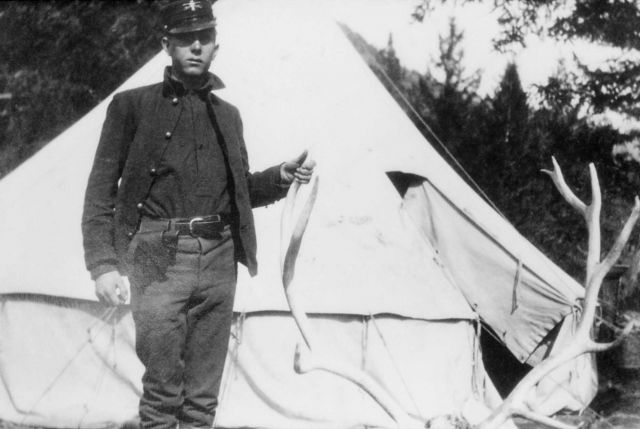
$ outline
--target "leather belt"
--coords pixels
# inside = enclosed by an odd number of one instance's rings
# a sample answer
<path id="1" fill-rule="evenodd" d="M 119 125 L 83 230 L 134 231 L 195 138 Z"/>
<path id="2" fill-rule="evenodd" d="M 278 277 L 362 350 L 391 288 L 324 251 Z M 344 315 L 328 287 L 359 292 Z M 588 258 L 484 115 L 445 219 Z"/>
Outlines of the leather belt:
<path id="1" fill-rule="evenodd" d="M 217 214 L 200 217 L 188 218 L 160 219 L 143 218 L 141 222 L 141 229 L 176 233 L 178 236 L 183 235 L 189 235 L 194 237 L 211 238 L 217 238 L 227 225 L 231 224 L 231 216 L 224 214 Z"/>

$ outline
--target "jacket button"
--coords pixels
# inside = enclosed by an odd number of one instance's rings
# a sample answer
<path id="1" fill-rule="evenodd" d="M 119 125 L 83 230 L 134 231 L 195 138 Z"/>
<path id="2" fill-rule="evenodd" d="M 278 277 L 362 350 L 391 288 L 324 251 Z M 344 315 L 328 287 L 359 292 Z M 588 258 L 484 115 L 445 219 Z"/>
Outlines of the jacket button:
<path id="1" fill-rule="evenodd" d="M 172 104 L 175 105 L 177 105 L 179 101 L 177 97 L 174 97 L 172 100 Z"/>
<path id="2" fill-rule="evenodd" d="M 155 176 L 157 172 L 156 168 L 151 168 L 149 172 L 151 176 Z"/>
<path id="3" fill-rule="evenodd" d="M 168 139 L 170 139 L 172 135 L 173 134 L 169 131 L 168 130 L 165 134 L 165 138 Z"/>
<path id="4" fill-rule="evenodd" d="M 136 206 L 138 210 L 142 209 L 143 208 L 143 204 L 142 203 L 138 203 Z"/>

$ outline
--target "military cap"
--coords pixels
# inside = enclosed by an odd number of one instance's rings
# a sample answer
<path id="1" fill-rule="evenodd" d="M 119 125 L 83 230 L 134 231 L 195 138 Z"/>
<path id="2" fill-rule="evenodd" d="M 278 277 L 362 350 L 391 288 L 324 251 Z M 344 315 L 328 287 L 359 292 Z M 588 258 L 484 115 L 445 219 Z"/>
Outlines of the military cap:
<path id="1" fill-rule="evenodd" d="M 204 29 L 215 28 L 215 20 L 212 10 L 212 2 L 208 0 L 169 0 L 162 5 L 160 11 L 163 28 L 164 32 L 170 34 L 176 34 L 204 30 Z"/>

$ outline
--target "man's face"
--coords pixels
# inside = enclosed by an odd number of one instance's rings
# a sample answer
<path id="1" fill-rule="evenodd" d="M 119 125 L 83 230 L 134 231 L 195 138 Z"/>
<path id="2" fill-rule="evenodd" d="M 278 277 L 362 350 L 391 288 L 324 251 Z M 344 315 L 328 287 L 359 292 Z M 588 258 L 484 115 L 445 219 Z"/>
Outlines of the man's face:
<path id="1" fill-rule="evenodd" d="M 172 59 L 172 66 L 173 70 L 179 77 L 192 78 L 201 76 L 207 72 L 213 59 L 214 59 L 218 47 L 215 42 L 215 33 L 213 29 L 208 29 L 199 31 L 166 36 L 162 38 L 162 44 L 165 51 Z"/>

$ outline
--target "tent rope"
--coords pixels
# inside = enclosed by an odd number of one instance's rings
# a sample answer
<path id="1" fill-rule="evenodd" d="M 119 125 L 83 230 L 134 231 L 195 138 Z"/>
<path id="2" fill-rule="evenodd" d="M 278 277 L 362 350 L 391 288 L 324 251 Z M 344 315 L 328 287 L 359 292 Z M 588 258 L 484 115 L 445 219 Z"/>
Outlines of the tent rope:
<path id="1" fill-rule="evenodd" d="M 472 373 L 472 385 L 474 393 L 477 397 L 482 391 L 482 396 L 484 396 L 486 388 L 483 382 L 481 386 L 479 377 L 480 373 L 479 369 L 482 364 L 480 337 L 482 329 L 480 321 L 476 319 L 475 321 L 474 319 L 475 329 L 473 338 L 472 363 L 473 368 Z"/>
<path id="2" fill-rule="evenodd" d="M 97 395 L 104 383 L 109 365 L 105 364 L 101 369 L 96 380 L 93 391 L 95 396 L 86 399 L 87 400 L 83 406 L 85 412 L 81 415 L 76 428 L 80 429 L 83 427 L 83 423 L 91 408 L 89 405 L 92 402 L 94 402 Z M 109 320 L 111 328 L 111 335 L 110 335 L 108 351 L 112 351 L 112 362 L 111 367 L 115 370 L 117 367 L 116 342 L 116 317 L 110 317 Z M 115 312 L 115 306 L 114 308 L 114 314 Z M 107 361 L 108 359 L 108 353 L 107 355 Z"/>
<path id="3" fill-rule="evenodd" d="M 501 217 L 511 224 L 511 223 L 487 195 L 448 149 L 430 126 L 429 126 L 416 109 L 386 72 L 375 57 L 376 56 L 372 56 L 373 61 L 367 62 L 375 68 L 386 81 L 406 107 L 420 123 L 449 158 L 468 181 L 474 189 Z M 556 270 L 554 264 L 546 258 L 542 258 L 542 262 L 550 267 L 550 271 L 555 278 L 563 285 L 564 281 Z M 577 304 L 566 300 L 566 304 L 573 307 Z M 521 261 L 518 261 L 518 268 L 521 269 Z M 603 300 L 598 298 L 599 303 L 603 304 Z M 515 304 L 512 308 L 512 314 L 515 309 Z M 515 279 L 519 280 L 518 272 Z M 496 338 L 501 344 L 503 341 Z M 615 309 L 616 315 L 618 314 L 617 309 Z"/>
<path id="4" fill-rule="evenodd" d="M 521 258 L 517 258 L 517 267 L 515 275 L 512 293 L 512 298 L 511 315 L 517 310 L 518 306 L 518 289 L 521 284 L 521 280 L 523 267 L 523 262 Z"/>
<path id="5" fill-rule="evenodd" d="M 242 332 L 246 313 L 242 312 L 239 315 L 235 316 L 232 327 L 231 336 L 234 339 L 232 347 L 231 344 L 228 351 L 228 355 L 233 365 L 224 365 L 231 369 L 228 374 L 224 375 L 220 387 L 220 391 L 218 396 L 220 399 L 219 408 L 224 407 L 223 405 L 231 384 L 228 380 L 237 380 L 240 363 L 239 354 L 239 349 L 242 342 Z M 216 423 L 220 413 L 215 413 L 214 418 L 213 427 L 217 427 Z"/>
<path id="6" fill-rule="evenodd" d="M 393 367 L 405 390 L 408 396 L 411 401 L 414 408 L 417 416 L 424 421 L 428 420 L 424 416 L 419 407 L 417 402 L 408 385 L 393 354 L 373 314 L 369 314 L 367 318 L 371 321 L 378 336 L 382 342 L 383 346 L 389 357 Z"/>
<path id="7" fill-rule="evenodd" d="M 111 340 L 110 347 L 112 351 L 113 364 L 112 367 L 115 370 L 117 367 L 117 359 L 116 338 L 116 319 L 112 317 L 111 322 Z"/>
<path id="8" fill-rule="evenodd" d="M 481 188 L 479 185 L 466 170 L 422 117 L 417 110 L 388 75 L 375 57 L 374 58 L 371 64 L 378 70 L 405 105 L 411 112 L 447 156 L 450 160 L 461 173 L 476 192 L 481 195 L 484 200 L 502 217 L 507 220 L 506 216 L 502 213 L 485 192 Z"/>
<path id="9" fill-rule="evenodd" d="M 117 310 L 117 307 L 111 307 L 106 310 L 87 328 L 88 338 L 76 351 L 59 372 L 45 388 L 32 405 L 24 414 L 20 424 L 23 425 L 28 417 L 44 398 L 55 386 L 60 380 L 62 376 L 71 366 L 87 345 L 91 344 L 94 339 L 101 330 L 107 325 L 107 321 L 114 315 Z M 101 327 L 92 333 L 92 331 L 100 322 L 102 322 Z"/>
<path id="10" fill-rule="evenodd" d="M 236 331 L 235 336 L 237 344 L 241 344 L 243 342 L 244 324 L 246 317 L 246 313 L 242 311 L 236 319 Z"/>
<path id="11" fill-rule="evenodd" d="M 367 352 L 369 345 L 369 325 L 368 320 L 369 320 L 366 316 L 362 316 L 362 322 L 363 327 L 361 335 L 361 362 L 360 366 L 363 371 L 366 370 L 367 362 Z"/>
<path id="12" fill-rule="evenodd" d="M 88 400 L 83 404 L 84 413 L 80 416 L 76 429 L 82 429 L 84 421 L 88 414 L 91 408 L 90 405 L 91 402 L 95 401 L 95 396 L 100 390 L 103 385 L 106 378 L 107 371 L 108 367 L 105 365 L 103 365 L 98 375 L 93 389 L 94 396 L 86 399 Z"/>
<path id="13" fill-rule="evenodd" d="M 415 117 L 443 151 L 450 159 L 468 181 L 474 189 L 501 217 L 511 223 L 506 217 L 486 194 L 479 185 L 464 168 L 446 146 L 433 130 L 422 117 L 416 109 L 386 72 L 374 56 L 371 64 L 384 78 L 389 85 L 404 104 L 405 106 Z M 565 283 L 554 269 L 550 270 L 560 283 Z M 544 260 L 545 263 L 551 266 L 548 261 Z M 569 301 L 567 304 L 572 305 Z"/>

